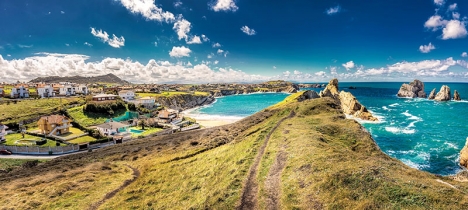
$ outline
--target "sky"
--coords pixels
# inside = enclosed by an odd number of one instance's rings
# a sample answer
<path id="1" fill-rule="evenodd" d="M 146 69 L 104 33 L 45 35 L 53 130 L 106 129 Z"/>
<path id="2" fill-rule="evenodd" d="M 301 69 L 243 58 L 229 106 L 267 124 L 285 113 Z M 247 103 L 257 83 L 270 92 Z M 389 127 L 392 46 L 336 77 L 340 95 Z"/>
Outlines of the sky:
<path id="1" fill-rule="evenodd" d="M 468 2 L 461 0 L 396 0 L 386 1 L 364 0 L 338 0 L 334 1 L 304 0 L 287 1 L 271 0 L 81 0 L 70 1 L 58 0 L 0 0 L 0 82 L 28 81 L 37 77 L 52 76 L 92 76 L 112 73 L 126 80 L 136 83 L 181 83 L 256 82 L 278 79 L 300 82 L 324 82 L 334 78 L 344 81 L 409 81 L 417 78 L 426 81 L 445 81 L 468 82 Z"/>

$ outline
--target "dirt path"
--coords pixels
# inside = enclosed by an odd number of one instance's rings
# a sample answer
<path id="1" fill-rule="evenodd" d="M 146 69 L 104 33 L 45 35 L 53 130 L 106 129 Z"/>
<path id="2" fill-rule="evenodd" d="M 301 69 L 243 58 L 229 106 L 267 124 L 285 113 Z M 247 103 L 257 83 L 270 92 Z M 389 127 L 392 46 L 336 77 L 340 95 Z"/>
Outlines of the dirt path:
<path id="1" fill-rule="evenodd" d="M 118 188 L 106 194 L 104 198 L 97 202 L 91 205 L 88 209 L 91 210 L 95 210 L 97 209 L 108 200 L 115 196 L 118 192 L 122 190 L 135 181 L 140 175 L 140 174 L 139 170 L 128 165 L 125 166 L 129 167 L 133 172 L 133 176 L 131 179 L 125 180 L 123 184 Z"/>
<path id="2" fill-rule="evenodd" d="M 271 168 L 270 169 L 268 176 L 265 182 L 265 186 L 267 195 L 266 201 L 267 207 L 267 209 L 271 209 L 273 210 L 280 209 L 280 190 L 281 178 L 281 174 L 286 164 L 287 158 L 287 154 L 285 150 L 285 146 L 283 145 L 278 153 L 274 162 Z"/>
<path id="3" fill-rule="evenodd" d="M 240 203 L 237 209 L 241 210 L 246 209 L 256 209 L 258 200 L 257 197 L 258 188 L 258 184 L 256 180 L 256 177 L 258 173 L 260 162 L 264 155 L 266 147 L 270 138 L 273 133 L 281 124 L 285 119 L 291 118 L 295 116 L 295 112 L 291 110 L 291 112 L 288 116 L 281 119 L 277 123 L 267 135 L 263 144 L 260 148 L 256 157 L 249 171 L 247 180 L 244 187 Z"/>

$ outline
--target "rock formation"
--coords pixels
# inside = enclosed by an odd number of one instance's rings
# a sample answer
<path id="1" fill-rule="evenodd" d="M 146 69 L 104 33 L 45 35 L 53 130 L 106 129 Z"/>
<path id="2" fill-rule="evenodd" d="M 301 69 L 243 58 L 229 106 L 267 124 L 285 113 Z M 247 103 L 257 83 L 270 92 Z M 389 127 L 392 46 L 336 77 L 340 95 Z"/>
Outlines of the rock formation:
<path id="1" fill-rule="evenodd" d="M 378 119 L 373 116 L 372 115 L 366 108 L 366 107 L 359 103 L 355 97 L 350 92 L 346 92 L 342 91 L 339 93 L 339 97 L 341 104 L 342 109 L 345 114 L 352 115 L 355 117 L 365 120 L 374 121 L 378 121 Z"/>
<path id="2" fill-rule="evenodd" d="M 435 98 L 436 92 L 436 88 L 434 88 L 430 93 L 428 98 L 429 100 L 433 100 Z"/>
<path id="3" fill-rule="evenodd" d="M 460 165 L 465 166 L 463 167 L 468 168 L 468 137 L 466 140 L 466 143 L 463 149 L 461 150 L 460 155 L 460 162 L 459 160 Z"/>
<path id="4" fill-rule="evenodd" d="M 308 90 L 306 91 L 296 99 L 300 102 L 305 100 L 312 99 L 320 98 L 320 97 L 317 92 L 316 92 L 312 90 Z"/>
<path id="5" fill-rule="evenodd" d="M 338 94 L 339 96 L 338 87 L 338 80 L 336 79 L 332 79 L 329 83 L 325 88 L 324 90 L 320 91 L 319 95 L 321 96 L 319 97 L 329 97 L 336 98 Z"/>
<path id="6" fill-rule="evenodd" d="M 422 81 L 418 80 L 414 80 L 414 81 L 408 84 L 403 84 L 397 94 L 398 97 L 406 97 L 415 98 L 417 97 L 422 98 L 426 98 L 426 94 L 424 91 L 424 84 Z"/>
<path id="7" fill-rule="evenodd" d="M 457 101 L 461 101 L 461 100 L 460 96 L 457 90 L 456 91 L 455 89 L 454 94 L 453 100 Z"/>
<path id="8" fill-rule="evenodd" d="M 440 90 L 435 97 L 434 100 L 439 101 L 447 101 L 451 100 L 451 95 L 450 88 L 448 86 L 444 85 L 443 85 Z"/>

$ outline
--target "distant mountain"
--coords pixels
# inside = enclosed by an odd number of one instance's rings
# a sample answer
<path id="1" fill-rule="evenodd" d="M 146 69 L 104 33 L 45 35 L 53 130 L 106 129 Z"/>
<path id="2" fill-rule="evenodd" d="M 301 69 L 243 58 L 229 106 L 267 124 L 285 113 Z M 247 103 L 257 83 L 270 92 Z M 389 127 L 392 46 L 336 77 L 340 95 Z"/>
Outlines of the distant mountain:
<path id="1" fill-rule="evenodd" d="M 126 81 L 121 79 L 113 74 L 107 74 L 105 75 L 104 75 L 92 77 L 72 76 L 66 77 L 53 76 L 49 77 L 39 77 L 30 81 L 30 82 L 35 83 L 39 82 L 52 83 L 65 82 L 69 82 L 83 84 L 101 83 L 114 84 L 128 84 L 130 83 Z"/>

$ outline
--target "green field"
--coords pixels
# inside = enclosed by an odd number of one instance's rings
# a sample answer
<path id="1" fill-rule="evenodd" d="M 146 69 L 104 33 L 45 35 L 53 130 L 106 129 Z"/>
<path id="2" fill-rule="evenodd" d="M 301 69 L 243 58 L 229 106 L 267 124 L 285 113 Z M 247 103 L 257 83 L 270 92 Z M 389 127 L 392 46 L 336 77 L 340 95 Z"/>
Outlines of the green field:
<path id="1" fill-rule="evenodd" d="M 22 134 L 18 133 L 14 133 L 16 134 L 10 134 L 6 135 L 6 141 L 4 144 L 8 146 L 26 146 L 33 145 L 34 147 L 35 143 L 32 141 L 39 141 L 43 138 L 26 134 L 24 138 L 22 138 Z M 47 139 L 47 143 L 43 145 L 40 145 L 40 147 L 56 147 L 56 141 L 51 140 Z M 25 142 L 25 144 L 17 143 L 17 141 L 21 141 Z M 31 144 L 28 144 L 27 141 L 28 141 L 31 140 Z M 60 144 L 61 146 L 65 146 L 65 144 Z"/>
<path id="2" fill-rule="evenodd" d="M 90 136 L 84 136 L 68 141 L 69 143 L 76 144 L 87 143 L 96 141 L 96 138 L 94 138 Z"/>
<path id="3" fill-rule="evenodd" d="M 48 99 L 28 100 L 18 100 L 16 103 L 12 101 L 9 103 L 4 103 L 0 104 L 0 122 L 4 124 L 14 124 L 19 122 L 46 115 L 59 111 L 61 107 L 74 103 L 82 103 L 84 99 L 78 98 L 64 98 L 60 99 L 56 98 L 52 98 Z"/>
<path id="4" fill-rule="evenodd" d="M 118 112 L 117 111 L 114 115 L 110 115 L 106 113 L 85 113 L 83 110 L 83 106 L 78 106 L 80 107 L 75 107 L 67 110 L 68 114 L 72 117 L 74 121 L 84 127 L 88 127 L 94 125 L 102 124 L 103 123 L 111 117 L 113 118 L 119 116 L 124 115 L 127 110 L 122 110 Z"/>
<path id="5" fill-rule="evenodd" d="M 148 136 L 148 135 L 156 133 L 163 130 L 162 128 L 153 128 L 145 127 L 145 129 L 143 130 L 142 131 L 144 131 L 144 132 L 140 134 L 138 134 L 132 133 L 132 137 L 144 136 Z M 130 129 L 136 130 L 140 130 L 141 131 L 141 127 L 142 126 L 138 126 L 134 127 L 130 127 Z"/>

